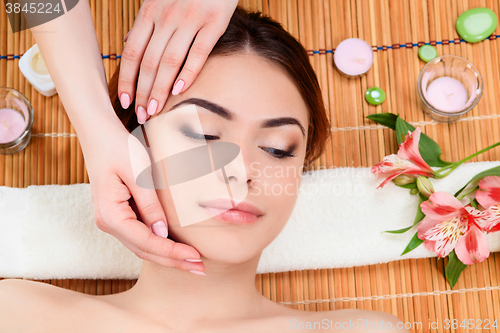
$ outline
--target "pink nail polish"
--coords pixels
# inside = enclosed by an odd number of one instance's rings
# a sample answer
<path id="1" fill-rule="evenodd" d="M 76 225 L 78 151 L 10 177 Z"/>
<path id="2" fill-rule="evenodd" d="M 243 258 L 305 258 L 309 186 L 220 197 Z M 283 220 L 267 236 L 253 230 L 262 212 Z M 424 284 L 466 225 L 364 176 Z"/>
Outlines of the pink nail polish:
<path id="1" fill-rule="evenodd" d="M 184 82 L 183 80 L 179 80 L 174 86 L 173 91 L 172 89 L 172 94 L 175 95 L 179 94 L 182 89 L 183 88 L 185 83 Z"/>
<path id="2" fill-rule="evenodd" d="M 199 275 L 201 275 L 205 276 L 207 275 L 203 272 L 194 270 L 190 270 L 189 272 Z"/>
<path id="3" fill-rule="evenodd" d="M 138 107 L 137 115 L 137 119 L 139 124 L 144 124 L 147 118 L 146 110 L 141 106 Z"/>
<path id="4" fill-rule="evenodd" d="M 149 115 L 154 115 L 156 111 L 158 106 L 158 102 L 156 100 L 152 99 L 149 103 L 148 107 L 147 112 Z"/>
<path id="5" fill-rule="evenodd" d="M 185 259 L 186 261 L 191 262 L 202 262 L 202 260 L 198 259 Z"/>
<path id="6" fill-rule="evenodd" d="M 164 222 L 160 221 L 157 222 L 152 225 L 152 227 L 153 233 L 159 236 L 166 238 L 168 237 L 168 230 L 166 227 Z"/>
<path id="7" fill-rule="evenodd" d="M 127 39 L 129 35 L 131 30 L 129 30 L 125 37 L 124 37 L 123 41 L 124 43 Z"/>
<path id="8" fill-rule="evenodd" d="M 123 109 L 127 109 L 130 105 L 130 98 L 128 94 L 126 93 L 122 93 L 120 96 L 120 102 Z"/>

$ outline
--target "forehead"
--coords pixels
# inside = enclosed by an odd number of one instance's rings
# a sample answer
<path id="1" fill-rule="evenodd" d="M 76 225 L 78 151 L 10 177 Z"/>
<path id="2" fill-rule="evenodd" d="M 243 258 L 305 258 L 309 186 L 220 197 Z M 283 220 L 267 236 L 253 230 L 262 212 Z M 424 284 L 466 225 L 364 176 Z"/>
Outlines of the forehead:
<path id="1" fill-rule="evenodd" d="M 192 97 L 204 98 L 220 105 L 234 112 L 238 118 L 248 120 L 275 117 L 294 117 L 301 121 L 307 129 L 308 121 L 308 114 L 307 107 L 294 82 L 285 70 L 278 65 L 253 53 L 224 56 L 210 56 L 192 85 L 185 93 L 175 96 L 170 96 L 165 107 L 169 108 L 179 102 Z"/>

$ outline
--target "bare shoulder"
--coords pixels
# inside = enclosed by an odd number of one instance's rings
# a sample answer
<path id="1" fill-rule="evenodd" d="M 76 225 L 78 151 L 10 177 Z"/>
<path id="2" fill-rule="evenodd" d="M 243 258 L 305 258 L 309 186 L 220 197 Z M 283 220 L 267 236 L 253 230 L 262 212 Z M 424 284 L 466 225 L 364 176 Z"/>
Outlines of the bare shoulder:
<path id="1" fill-rule="evenodd" d="M 68 304 L 77 305 L 85 300 L 82 294 L 44 283 L 29 280 L 11 279 L 0 280 L 0 319 L 1 327 L 0 332 L 49 332 L 52 323 L 60 323 L 62 315 Z"/>
<path id="2" fill-rule="evenodd" d="M 132 313 L 121 310 L 115 306 L 96 297 L 45 283 L 28 280 L 9 279 L 0 281 L 0 333 L 56 333 L 61 332 L 68 333 L 72 332 L 113 333 L 118 332 L 122 333 L 131 332 L 165 332 L 157 327 Z"/>

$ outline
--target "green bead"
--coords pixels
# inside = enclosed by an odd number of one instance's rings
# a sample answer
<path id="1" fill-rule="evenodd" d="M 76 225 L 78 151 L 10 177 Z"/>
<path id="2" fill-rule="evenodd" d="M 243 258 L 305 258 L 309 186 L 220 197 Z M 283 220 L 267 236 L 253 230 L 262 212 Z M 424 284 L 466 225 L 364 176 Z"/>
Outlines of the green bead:
<path id="1" fill-rule="evenodd" d="M 437 49 L 434 47 L 430 45 L 423 45 L 423 46 L 419 48 L 418 54 L 420 59 L 426 62 L 428 62 L 437 57 Z"/>
<path id="2" fill-rule="evenodd" d="M 495 30 L 498 23 L 498 19 L 495 13 L 490 8 L 474 8 L 463 13 L 459 16 L 456 22 L 456 29 L 461 38 L 468 42 L 473 43 L 481 41 L 490 36 Z"/>
<path id="3" fill-rule="evenodd" d="M 386 98 L 386 95 L 384 91 L 380 88 L 376 87 L 372 87 L 367 90 L 365 94 L 365 98 L 368 103 L 372 105 L 378 105 L 384 102 Z"/>

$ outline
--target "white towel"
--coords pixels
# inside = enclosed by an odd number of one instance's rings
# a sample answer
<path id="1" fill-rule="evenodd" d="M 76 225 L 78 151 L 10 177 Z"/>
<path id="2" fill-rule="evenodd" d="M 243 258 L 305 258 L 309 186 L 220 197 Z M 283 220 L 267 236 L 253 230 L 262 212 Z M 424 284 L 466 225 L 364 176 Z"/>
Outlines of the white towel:
<path id="1" fill-rule="evenodd" d="M 290 219 L 281 233 L 263 252 L 257 269 L 257 273 L 278 272 L 296 270 L 347 267 L 381 263 L 407 258 L 431 257 L 436 255 L 421 246 L 404 256 L 400 255 L 417 229 L 415 228 L 404 234 L 396 235 L 380 232 L 403 228 L 412 224 L 417 208 L 418 198 L 409 194 L 408 190 L 400 188 L 391 183 L 380 189 L 375 189 L 383 179 L 372 174 L 369 168 L 337 168 L 312 172 L 303 176 L 297 203 Z M 94 224 L 90 184 L 33 186 L 23 189 L 0 187 L 0 277 L 10 278 L 15 277 L 34 279 L 134 279 L 139 277 L 142 262 L 117 239 L 99 230 Z M 433 181 L 436 191 L 446 191 L 453 194 L 476 174 L 486 169 L 500 165 L 500 162 L 479 162 L 462 165 L 446 178 Z M 500 233 L 488 234 L 489 245 L 492 252 L 500 250 Z"/>

